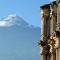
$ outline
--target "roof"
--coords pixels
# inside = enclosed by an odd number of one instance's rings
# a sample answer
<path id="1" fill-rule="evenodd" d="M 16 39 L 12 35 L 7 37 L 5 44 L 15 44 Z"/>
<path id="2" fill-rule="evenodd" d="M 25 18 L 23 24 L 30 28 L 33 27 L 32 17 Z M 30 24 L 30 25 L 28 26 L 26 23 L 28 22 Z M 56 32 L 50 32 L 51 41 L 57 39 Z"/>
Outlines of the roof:
<path id="1" fill-rule="evenodd" d="M 42 6 L 39 7 L 42 9 L 46 8 L 50 8 L 50 4 L 46 4 Z"/>
<path id="2" fill-rule="evenodd" d="M 50 8 L 50 5 L 52 5 L 56 4 L 56 1 L 51 2 L 50 4 L 46 4 L 42 6 L 40 6 L 41 9 L 48 8 Z"/>
<path id="3" fill-rule="evenodd" d="M 50 5 L 54 6 L 56 4 L 57 5 L 56 1 L 54 1 L 50 3 L 52 4 Z"/>

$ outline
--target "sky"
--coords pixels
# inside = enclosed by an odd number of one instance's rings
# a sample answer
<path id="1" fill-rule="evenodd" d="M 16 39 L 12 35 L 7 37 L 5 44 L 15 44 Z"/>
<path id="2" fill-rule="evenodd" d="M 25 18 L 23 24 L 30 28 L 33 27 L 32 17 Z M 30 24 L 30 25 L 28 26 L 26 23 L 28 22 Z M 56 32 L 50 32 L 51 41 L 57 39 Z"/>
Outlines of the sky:
<path id="1" fill-rule="evenodd" d="M 37 40 L 38 36 L 40 39 L 40 29 L 38 33 L 38 31 L 35 33 L 36 32 L 32 30 L 34 29 L 28 30 L 28 27 L 26 32 L 24 29 L 22 30 L 21 28 L 23 27 L 18 28 L 20 27 L 15 28 L 17 27 L 12 28 L 14 27 L 11 28 L 11 27 L 7 29 L 6 28 L 2 29 L 1 30 L 1 26 L 0 28 L 0 60 L 3 60 L 1 59 L 6 60 L 3 58 L 7 57 L 6 53 L 7 55 L 8 53 L 8 57 L 7 59 L 8 60 L 8 58 L 12 57 L 11 58 L 15 56 L 16 56 L 15 60 L 19 60 L 19 56 L 21 55 L 21 56 L 24 55 L 24 57 L 22 57 L 22 60 L 29 60 L 29 59 L 31 60 L 35 60 L 36 57 L 36 60 L 39 60 L 40 56 L 40 54 L 38 58 L 38 56 L 39 50 L 38 52 L 38 48 L 39 47 L 35 46 L 37 44 L 38 38 Z M 41 22 L 40 7 L 41 6 L 47 3 L 50 3 L 51 0 L 0 0 L 0 19 L 8 15 L 12 14 L 16 14 L 21 17 L 30 24 L 35 26 L 39 26 L 40 28 Z M 0 27 L 1 25 L 5 25 L 6 24 L 4 21 L 4 24 L 1 24 L 1 20 L 0 23 Z M 35 50 L 31 52 L 31 51 L 33 47 L 34 44 L 34 48 L 33 50 Z M 34 59 L 31 59 L 29 58 L 33 58 L 32 57 L 34 54 Z M 28 32 L 31 31 L 32 31 L 32 33 Z M 34 34 L 35 35 L 37 36 L 35 38 Z M 16 53 L 16 54 L 13 53 L 17 52 Z M 28 47 L 28 52 L 27 50 Z M 22 31 L 24 30 L 24 32 Z M 23 36 L 22 34 L 23 32 Z M 20 39 L 21 37 L 21 41 Z M 26 41 L 25 39 L 26 37 Z M 35 40 L 36 38 L 36 42 Z M 3 55 L 2 53 L 3 51 Z M 25 35 L 26 34 L 28 35 Z M 33 37 L 34 36 L 34 39 Z M 18 49 L 20 50 L 17 50 Z M 5 53 L 5 56 L 4 54 Z M 19 55 L 18 54 L 19 52 Z M 25 56 L 25 59 L 24 58 Z"/>
<path id="2" fill-rule="evenodd" d="M 41 24 L 40 21 L 41 20 L 40 13 L 40 6 L 46 3 L 49 3 L 51 1 L 49 0 L 0 0 L 0 19 L 10 14 L 16 14 L 21 17 L 25 20 L 30 24 L 34 25 L 35 26 L 39 26 L 39 28 Z"/>

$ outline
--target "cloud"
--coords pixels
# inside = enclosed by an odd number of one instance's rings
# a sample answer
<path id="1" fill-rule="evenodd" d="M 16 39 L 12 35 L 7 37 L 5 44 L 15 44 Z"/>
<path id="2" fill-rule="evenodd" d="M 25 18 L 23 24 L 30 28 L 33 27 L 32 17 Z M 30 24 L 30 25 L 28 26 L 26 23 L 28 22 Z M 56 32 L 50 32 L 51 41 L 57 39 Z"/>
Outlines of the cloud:
<path id="1" fill-rule="evenodd" d="M 8 15 L 8 16 L 1 19 L 0 22 L 0 27 L 9 27 L 14 25 L 23 26 L 25 26 L 23 27 L 30 25 L 25 21 L 24 20 L 24 19 L 20 17 L 15 14 L 10 14 L 12 15 Z"/>

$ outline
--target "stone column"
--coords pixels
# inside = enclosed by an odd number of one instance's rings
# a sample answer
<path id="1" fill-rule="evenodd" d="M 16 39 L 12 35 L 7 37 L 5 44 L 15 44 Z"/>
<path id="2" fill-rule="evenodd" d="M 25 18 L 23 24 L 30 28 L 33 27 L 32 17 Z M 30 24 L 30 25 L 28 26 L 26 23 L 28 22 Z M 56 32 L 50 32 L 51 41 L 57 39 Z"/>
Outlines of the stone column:
<path id="1" fill-rule="evenodd" d="M 41 12 L 43 24 L 42 29 L 43 33 L 42 31 L 43 37 L 43 39 L 47 37 L 50 33 L 50 5 L 46 5 L 41 7 Z"/>
<path id="2" fill-rule="evenodd" d="M 51 54 L 50 60 L 56 60 L 56 54 L 52 53 Z"/>
<path id="3" fill-rule="evenodd" d="M 56 60 L 60 60 L 60 39 L 57 40 L 59 41 L 55 44 L 59 44 L 58 45 L 56 48 Z"/>
<path id="4" fill-rule="evenodd" d="M 46 56 L 47 58 L 46 54 L 41 54 L 41 60 L 47 60 L 47 59 Z"/>
<path id="5" fill-rule="evenodd" d="M 47 56 L 43 46 L 40 46 L 40 52 L 41 58 L 39 59 L 43 60 L 47 60 Z"/>
<path id="6" fill-rule="evenodd" d="M 57 5 L 57 29 L 55 30 L 60 31 L 60 2 L 58 2 Z"/>
<path id="7" fill-rule="evenodd" d="M 47 42 L 48 41 L 41 41 L 41 39 L 39 45 L 41 50 L 40 51 L 41 56 L 41 60 L 50 60 L 49 55 L 49 50 L 50 48 Z"/>
<path id="8" fill-rule="evenodd" d="M 57 47 L 56 52 L 56 60 L 59 60 L 59 51 Z"/>
<path id="9" fill-rule="evenodd" d="M 43 23 L 42 29 L 43 33 L 42 31 L 43 36 L 42 37 L 42 42 L 41 40 L 39 45 L 41 45 L 41 56 L 42 60 L 49 60 L 49 53 L 48 55 L 49 51 L 48 42 L 47 44 L 48 40 L 48 38 L 47 38 L 50 34 L 50 5 L 48 3 L 47 5 L 41 6 L 41 11 L 42 17 L 43 21 L 42 19 Z"/>
<path id="10" fill-rule="evenodd" d="M 60 60 L 60 48 L 57 48 L 56 51 L 56 60 Z"/>
<path id="11" fill-rule="evenodd" d="M 55 42 L 56 54 L 56 60 L 60 60 L 60 37 L 56 37 L 55 39 L 56 43 Z"/>
<path id="12" fill-rule="evenodd" d="M 43 48 L 41 55 L 41 60 L 50 60 L 49 54 L 47 49 L 44 47 Z"/>
<path id="13" fill-rule="evenodd" d="M 50 60 L 50 52 L 47 56 L 47 60 Z"/>
<path id="14" fill-rule="evenodd" d="M 50 52 L 51 56 L 50 54 L 50 60 L 56 60 L 56 49 L 53 47 L 55 47 L 55 43 L 54 39 L 51 39 L 50 44 Z"/>
<path id="15" fill-rule="evenodd" d="M 52 2 L 50 6 L 51 11 L 50 14 L 51 18 L 50 23 L 50 34 L 51 34 L 55 31 L 56 31 L 57 18 L 57 6 L 56 2 Z"/>

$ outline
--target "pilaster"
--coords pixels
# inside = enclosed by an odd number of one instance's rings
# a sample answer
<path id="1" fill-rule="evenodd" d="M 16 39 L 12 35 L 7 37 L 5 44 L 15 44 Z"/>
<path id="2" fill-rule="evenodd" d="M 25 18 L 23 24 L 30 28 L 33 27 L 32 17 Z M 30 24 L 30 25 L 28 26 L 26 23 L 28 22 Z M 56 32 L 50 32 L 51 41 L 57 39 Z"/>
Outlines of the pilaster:
<path id="1" fill-rule="evenodd" d="M 55 45 L 56 51 L 56 60 L 60 60 L 60 37 L 58 37 L 54 40 L 56 41 Z"/>
<path id="2" fill-rule="evenodd" d="M 44 6 L 41 6 L 41 11 L 42 15 L 43 27 L 42 25 L 43 29 L 42 28 L 43 32 L 42 31 L 43 35 L 43 40 L 44 38 L 44 37 L 48 37 L 49 34 L 50 36 L 50 5 L 48 4 Z"/>
<path id="3" fill-rule="evenodd" d="M 50 21 L 50 34 L 51 34 L 55 31 L 56 31 L 57 18 L 57 6 L 56 1 L 55 1 L 51 3 L 50 8 L 51 12 L 50 13 L 51 20 Z"/>

